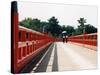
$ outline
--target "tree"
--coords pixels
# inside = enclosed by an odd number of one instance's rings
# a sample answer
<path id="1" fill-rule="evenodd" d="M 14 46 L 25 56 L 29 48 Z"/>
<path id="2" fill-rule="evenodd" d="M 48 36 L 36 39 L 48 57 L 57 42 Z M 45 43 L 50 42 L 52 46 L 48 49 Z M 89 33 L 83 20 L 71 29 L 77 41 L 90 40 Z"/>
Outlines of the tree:
<path id="1" fill-rule="evenodd" d="M 32 28 L 30 27 L 32 20 L 32 18 L 27 18 L 26 20 L 26 18 L 19 23 L 22 27 L 23 26 L 28 28 Z"/>
<path id="2" fill-rule="evenodd" d="M 31 29 L 41 32 L 49 33 L 51 35 L 55 37 L 62 36 L 62 32 L 65 31 L 66 31 L 66 34 L 64 34 L 69 36 L 74 35 L 79 35 L 84 33 L 85 31 L 88 35 L 89 33 L 93 33 L 97 32 L 97 28 L 91 25 L 92 24 L 87 24 L 86 26 L 85 22 L 86 24 L 86 19 L 82 18 L 81 18 L 78 20 L 77 20 L 80 25 L 77 25 L 79 26 L 75 29 L 73 26 L 67 25 L 68 26 L 64 25 L 61 25 L 63 26 L 59 25 L 59 23 L 58 19 L 53 16 L 53 18 L 52 16 L 49 20 L 48 18 L 48 22 L 45 21 L 41 21 L 41 20 L 37 18 L 32 18 L 34 19 L 30 18 L 25 18 L 24 20 L 20 21 L 19 25 L 20 23 L 20 25 L 28 28 Z"/>
<path id="3" fill-rule="evenodd" d="M 66 31 L 66 26 L 64 25 L 62 25 L 62 31 Z"/>
<path id="4" fill-rule="evenodd" d="M 60 22 L 56 19 L 58 18 L 55 18 L 54 16 L 52 17 L 48 20 L 48 23 L 49 27 L 48 25 L 48 30 L 52 35 L 52 36 L 56 37 L 60 35 L 58 34 L 61 34 L 61 27 L 58 23 Z"/>
<path id="5" fill-rule="evenodd" d="M 73 34 L 75 30 L 73 26 L 67 25 L 68 26 L 63 25 L 62 27 L 62 31 L 66 31 L 66 34 L 65 35 L 71 36 Z"/>
<path id="6" fill-rule="evenodd" d="M 48 22 L 42 21 L 41 24 L 41 29 L 40 27 L 41 32 L 45 32 L 48 33 Z"/>
<path id="7" fill-rule="evenodd" d="M 81 17 L 79 21 L 78 19 L 79 24 L 80 24 L 76 30 L 76 34 L 81 34 L 85 33 L 90 34 L 88 33 L 93 33 L 97 32 L 97 28 L 96 28 L 93 26 L 89 24 L 85 25 L 86 21 L 86 19 L 82 18 Z"/>
<path id="8" fill-rule="evenodd" d="M 89 24 L 87 25 L 85 25 L 85 31 L 87 34 L 92 33 L 96 33 L 97 32 L 97 28 L 96 28 L 93 26 Z"/>
<path id="9" fill-rule="evenodd" d="M 82 18 L 78 19 L 80 20 L 77 20 L 80 25 L 78 27 L 79 30 L 77 30 L 81 33 L 79 34 L 84 33 L 84 27 L 86 26 L 84 26 L 86 22 L 86 19 Z"/>
<path id="10" fill-rule="evenodd" d="M 38 31 L 41 31 L 41 21 L 38 19 L 36 18 L 32 20 L 31 25 L 31 29 Z"/>
<path id="11" fill-rule="evenodd" d="M 73 26 L 68 25 L 66 28 L 67 34 L 69 36 L 71 36 L 74 32 L 75 30 Z"/>
<path id="12" fill-rule="evenodd" d="M 79 25 L 75 30 L 74 35 L 78 35 L 83 34 L 83 29 L 84 29 L 84 33 L 88 33 L 86 34 L 92 33 L 96 33 L 97 32 L 97 28 L 91 25 L 92 24 L 88 24 L 83 26 Z M 84 27 L 85 28 L 83 28 L 83 27 Z"/>
<path id="13" fill-rule="evenodd" d="M 35 18 L 36 19 L 28 18 L 23 20 L 20 22 L 20 25 L 34 30 L 41 31 L 41 21 L 39 19 Z"/>

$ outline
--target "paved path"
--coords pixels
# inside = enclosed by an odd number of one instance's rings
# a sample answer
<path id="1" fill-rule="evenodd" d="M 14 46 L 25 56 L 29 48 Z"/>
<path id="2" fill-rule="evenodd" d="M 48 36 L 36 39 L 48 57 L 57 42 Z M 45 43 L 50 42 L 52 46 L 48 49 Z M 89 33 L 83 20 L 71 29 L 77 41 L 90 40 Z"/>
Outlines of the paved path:
<path id="1" fill-rule="evenodd" d="M 57 42 L 53 44 L 49 47 L 47 51 L 39 62 L 36 66 L 36 68 L 35 66 L 31 72 L 45 72 L 60 71 L 72 70 L 76 70 L 91 69 L 95 69 L 97 66 L 97 51 L 92 50 L 81 46 L 70 43 Z"/>

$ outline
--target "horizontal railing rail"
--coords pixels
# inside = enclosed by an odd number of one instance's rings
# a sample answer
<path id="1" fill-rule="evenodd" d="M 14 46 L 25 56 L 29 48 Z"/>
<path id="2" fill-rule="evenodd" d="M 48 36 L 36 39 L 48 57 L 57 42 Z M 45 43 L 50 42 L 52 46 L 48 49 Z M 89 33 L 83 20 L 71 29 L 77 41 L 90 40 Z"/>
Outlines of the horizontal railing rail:
<path id="1" fill-rule="evenodd" d="M 69 40 L 67 41 L 74 42 L 88 45 L 97 46 L 97 33 L 93 33 L 89 34 L 85 34 L 81 35 L 71 36 L 67 38 Z"/>

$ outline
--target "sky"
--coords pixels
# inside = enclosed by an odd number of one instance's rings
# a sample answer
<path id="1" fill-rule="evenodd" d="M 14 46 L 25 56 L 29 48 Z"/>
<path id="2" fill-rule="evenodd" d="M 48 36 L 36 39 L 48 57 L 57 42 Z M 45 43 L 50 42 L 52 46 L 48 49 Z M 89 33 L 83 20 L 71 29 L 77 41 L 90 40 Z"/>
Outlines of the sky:
<path id="1" fill-rule="evenodd" d="M 24 19 L 29 17 L 33 18 L 37 18 L 41 20 L 42 21 L 48 21 L 48 19 L 52 17 L 53 16 L 54 16 L 59 20 L 59 24 L 62 25 L 66 25 L 64 26 L 70 25 L 74 27 L 76 27 L 80 24 L 76 21 L 78 20 L 79 20 L 79 19 L 84 17 L 85 18 L 87 22 L 86 24 L 90 24 L 96 27 L 98 27 L 98 22 L 97 24 L 98 20 L 98 16 L 97 12 L 98 10 L 96 6 L 91 6 L 85 5 L 87 6 L 83 5 L 73 5 L 63 4 L 47 3 L 38 3 L 34 2 L 36 3 L 32 2 L 18 2 L 18 9 L 19 17 L 19 21 L 24 20 Z"/>

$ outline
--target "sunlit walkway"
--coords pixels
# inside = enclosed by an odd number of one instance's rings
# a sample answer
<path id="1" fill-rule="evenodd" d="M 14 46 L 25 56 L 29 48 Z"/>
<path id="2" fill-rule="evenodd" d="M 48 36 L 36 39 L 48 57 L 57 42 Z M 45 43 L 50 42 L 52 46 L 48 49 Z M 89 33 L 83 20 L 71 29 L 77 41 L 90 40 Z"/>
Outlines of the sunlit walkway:
<path id="1" fill-rule="evenodd" d="M 85 47 L 70 43 L 57 42 L 55 43 L 54 43 L 49 47 L 47 51 L 42 58 L 38 63 L 32 70 L 31 72 L 44 72 L 59 71 L 74 70 L 91 69 L 95 69 L 97 64 L 97 51 L 93 50 L 90 49 Z"/>

